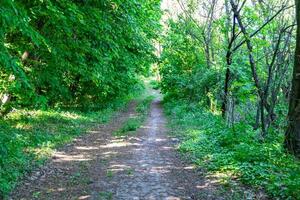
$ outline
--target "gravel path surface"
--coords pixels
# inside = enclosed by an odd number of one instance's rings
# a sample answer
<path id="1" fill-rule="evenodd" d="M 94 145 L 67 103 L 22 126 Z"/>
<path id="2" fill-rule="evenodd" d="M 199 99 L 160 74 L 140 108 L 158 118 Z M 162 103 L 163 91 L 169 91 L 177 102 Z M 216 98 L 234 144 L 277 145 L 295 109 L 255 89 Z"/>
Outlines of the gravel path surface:
<path id="1" fill-rule="evenodd" d="M 135 110 L 136 106 L 135 102 L 130 103 L 127 109 L 116 115 L 111 122 L 106 125 L 100 125 L 88 134 L 76 139 L 74 142 L 58 150 L 48 162 L 45 166 L 36 170 L 26 178 L 22 182 L 12 194 L 10 199 L 48 199 L 52 200 L 67 199 L 89 199 L 96 200 L 101 199 L 132 200 L 161 200 L 198 199 L 234 199 L 232 195 L 234 191 L 228 192 L 224 191 L 219 185 L 218 181 L 214 179 L 205 177 L 203 172 L 199 170 L 195 170 L 193 166 L 183 161 L 175 148 L 178 142 L 176 138 L 169 137 L 167 133 L 166 122 L 162 109 L 159 97 L 152 102 L 150 113 L 145 123 L 135 134 L 124 137 L 113 137 L 112 133 L 120 128 L 127 119 L 136 115 Z"/>
<path id="2" fill-rule="evenodd" d="M 108 169 L 111 173 L 111 176 L 104 179 L 100 176 L 94 185 L 92 199 L 98 199 L 98 192 L 102 190 L 111 193 L 114 199 L 190 199 L 196 199 L 197 190 L 201 190 L 198 186 L 201 184 L 197 175 L 191 167 L 183 164 L 174 148 L 176 140 L 167 137 L 166 124 L 159 101 L 155 100 L 152 104 L 150 114 L 146 122 L 135 137 L 129 137 L 126 141 L 122 141 L 111 143 L 109 152 L 117 152 L 113 158 L 108 162 Z M 99 172 L 96 169 L 95 173 Z"/>

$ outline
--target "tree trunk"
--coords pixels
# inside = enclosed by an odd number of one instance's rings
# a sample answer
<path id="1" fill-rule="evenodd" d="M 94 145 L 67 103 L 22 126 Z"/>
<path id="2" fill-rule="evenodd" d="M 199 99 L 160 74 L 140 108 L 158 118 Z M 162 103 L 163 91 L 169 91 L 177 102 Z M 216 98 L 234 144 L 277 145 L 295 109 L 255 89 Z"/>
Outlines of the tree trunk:
<path id="1" fill-rule="evenodd" d="M 222 117 L 225 118 L 226 116 L 228 100 L 228 95 L 230 86 L 231 74 L 232 52 L 233 53 L 231 49 L 234 42 L 236 38 L 235 29 L 235 18 L 233 17 L 231 34 L 229 30 L 230 29 L 226 29 L 226 35 L 228 42 L 228 44 L 226 56 L 226 71 L 224 85 L 224 93 L 222 105 L 221 109 L 222 113 Z M 230 27 L 231 23 L 231 18 L 230 16 L 231 14 L 229 6 L 229 1 L 227 0 L 225 0 L 225 6 L 227 18 L 227 26 Z"/>
<path id="2" fill-rule="evenodd" d="M 260 109 L 260 104 L 258 101 L 257 106 L 257 108 L 255 124 L 253 128 L 255 130 L 257 130 L 259 128 L 260 124 L 260 120 L 261 112 L 260 111 L 261 107 Z"/>
<path id="3" fill-rule="evenodd" d="M 228 98 L 229 84 L 231 71 L 230 73 L 230 67 L 228 66 L 231 66 L 227 64 L 227 66 L 225 78 L 224 90 L 224 94 L 222 106 L 221 111 L 222 109 L 222 114 L 223 118 L 225 118 L 227 109 Z"/>
<path id="4" fill-rule="evenodd" d="M 243 23 L 239 11 L 238 6 L 233 2 L 235 1 L 231 0 L 230 1 L 232 8 L 232 10 L 241 30 L 245 38 L 246 45 L 248 50 L 248 54 L 250 66 L 251 68 L 252 76 L 254 80 L 255 85 L 257 89 L 257 92 L 261 102 L 261 120 L 262 136 L 265 136 L 266 134 L 266 129 L 264 115 L 264 105 L 266 105 L 266 97 L 262 88 L 260 79 L 258 75 L 257 69 L 257 65 L 255 59 L 254 60 L 253 46 L 250 40 L 250 38 L 251 38 L 246 29 L 246 28 Z"/>
<path id="5" fill-rule="evenodd" d="M 297 157 L 300 158 L 300 25 L 300 2 L 299 0 L 295 0 L 296 5 L 296 9 L 297 29 L 297 35 L 295 55 L 295 60 L 293 74 L 292 85 L 292 89 L 290 94 L 290 98 L 288 118 L 288 127 L 286 131 L 285 140 L 285 146 L 288 151 L 293 154 Z"/>

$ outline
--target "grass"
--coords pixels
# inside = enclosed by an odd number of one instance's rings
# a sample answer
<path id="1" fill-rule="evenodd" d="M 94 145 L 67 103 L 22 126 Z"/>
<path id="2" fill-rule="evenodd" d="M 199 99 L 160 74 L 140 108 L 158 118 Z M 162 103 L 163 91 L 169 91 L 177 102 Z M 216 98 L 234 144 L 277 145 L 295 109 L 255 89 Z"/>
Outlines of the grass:
<path id="1" fill-rule="evenodd" d="M 102 200 L 109 200 L 113 199 L 113 194 L 110 192 L 99 192 L 99 198 L 97 199 Z"/>
<path id="2" fill-rule="evenodd" d="M 113 134 L 117 135 L 121 135 L 125 133 L 136 131 L 141 125 L 142 124 L 141 120 L 138 116 L 135 118 L 129 118 L 118 131 Z"/>
<path id="3" fill-rule="evenodd" d="M 126 103 L 130 99 L 119 101 L 115 102 L 107 108 L 99 110 L 82 112 L 75 110 L 71 111 L 55 110 L 17 110 L 10 113 L 3 119 L 0 119 L 0 198 L 6 196 L 14 187 L 21 177 L 39 165 L 43 164 L 46 159 L 52 154 L 53 150 L 62 145 L 69 142 L 74 138 L 84 133 L 95 126 L 96 124 L 108 122 L 115 110 L 124 107 Z"/>
<path id="4" fill-rule="evenodd" d="M 152 89 L 157 90 L 160 88 L 160 82 L 156 80 L 150 80 L 149 85 L 150 85 Z"/>
<path id="5" fill-rule="evenodd" d="M 151 103 L 154 97 L 152 96 L 148 96 L 139 100 L 135 111 L 136 111 L 136 115 L 133 117 L 127 119 L 123 124 L 121 128 L 113 133 L 114 136 L 124 136 L 132 134 L 134 134 L 137 129 L 141 127 L 141 126 L 145 120 L 149 112 Z"/>
<path id="6" fill-rule="evenodd" d="M 109 170 L 108 170 L 106 176 L 109 178 L 113 178 L 113 174 L 114 176 L 113 171 Z"/>
<path id="7" fill-rule="evenodd" d="M 258 189 L 263 189 L 271 198 L 278 199 L 300 199 L 300 162 L 293 157 L 285 153 L 283 146 L 283 134 L 276 132 L 270 132 L 264 142 L 260 141 L 259 132 L 253 131 L 253 128 L 243 123 L 236 124 L 234 129 L 227 128 L 221 116 L 213 114 L 201 108 L 199 105 L 184 101 L 174 101 L 170 100 L 164 104 L 165 111 L 168 116 L 172 133 L 181 139 L 179 150 L 190 157 L 194 163 L 200 167 L 207 169 L 211 173 L 221 173 L 228 174 L 227 183 L 230 178 L 237 179 L 243 183 Z"/>
<path id="8" fill-rule="evenodd" d="M 128 175 L 132 175 L 134 173 L 134 169 L 130 168 L 128 169 L 126 169 L 126 174 Z"/>

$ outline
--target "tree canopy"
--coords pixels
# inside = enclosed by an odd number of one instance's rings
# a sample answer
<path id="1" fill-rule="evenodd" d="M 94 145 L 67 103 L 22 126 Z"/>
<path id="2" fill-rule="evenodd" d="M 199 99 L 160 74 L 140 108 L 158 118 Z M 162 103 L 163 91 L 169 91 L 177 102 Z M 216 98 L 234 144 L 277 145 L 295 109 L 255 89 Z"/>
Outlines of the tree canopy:
<path id="1" fill-rule="evenodd" d="M 1 1 L 0 16 L 1 20 L 0 37 L 1 57 L 0 55 L 1 77 L 0 87 L 3 101 L 4 94 L 10 98 L 10 105 L 3 103 L 2 109 L 13 106 L 49 106 L 71 104 L 76 105 L 95 103 L 105 103 L 129 92 L 138 81 L 138 76 L 147 74 L 151 63 L 155 60 L 153 42 L 160 30 L 159 20 L 161 15 L 159 0 L 141 1 L 108 1 L 82 0 L 70 1 L 66 0 L 60 1 L 49 1 L 5 0 Z"/>

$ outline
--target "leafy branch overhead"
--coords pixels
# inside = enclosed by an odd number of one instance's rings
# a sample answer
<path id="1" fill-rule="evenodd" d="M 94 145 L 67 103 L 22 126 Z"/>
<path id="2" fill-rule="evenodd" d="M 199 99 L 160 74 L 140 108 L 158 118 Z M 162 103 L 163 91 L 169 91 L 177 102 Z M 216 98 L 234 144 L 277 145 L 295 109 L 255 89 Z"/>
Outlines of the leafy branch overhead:
<path id="1" fill-rule="evenodd" d="M 0 91 L 2 99 L 6 93 L 11 100 L 1 107 L 3 112 L 11 107 L 27 106 L 38 107 L 52 106 L 58 104 L 69 105 L 88 104 L 98 102 L 105 103 L 119 96 L 126 94 L 138 81 L 138 76 L 147 74 L 151 63 L 155 60 L 153 39 L 157 37 L 161 27 L 159 21 L 161 15 L 160 6 L 160 1 L 156 0 L 146 1 L 95 1 L 91 0 L 85 1 L 21 1 L 3 0 L 1 4 L 0 14 L 2 21 L 0 29 L 0 47 L 1 51 L 0 60 L 1 74 Z M 8 79 L 12 76 L 16 77 L 13 82 Z M 21 58 L 25 55 L 26 59 Z"/>

